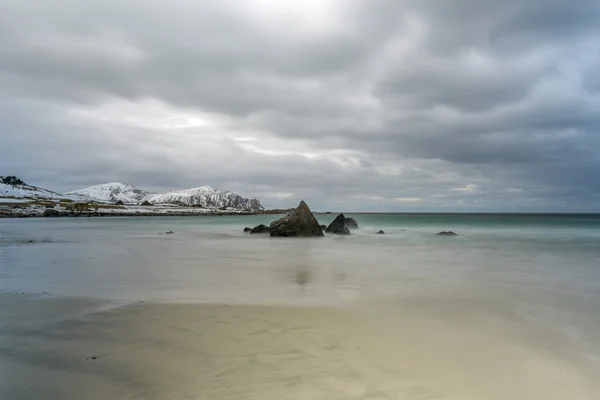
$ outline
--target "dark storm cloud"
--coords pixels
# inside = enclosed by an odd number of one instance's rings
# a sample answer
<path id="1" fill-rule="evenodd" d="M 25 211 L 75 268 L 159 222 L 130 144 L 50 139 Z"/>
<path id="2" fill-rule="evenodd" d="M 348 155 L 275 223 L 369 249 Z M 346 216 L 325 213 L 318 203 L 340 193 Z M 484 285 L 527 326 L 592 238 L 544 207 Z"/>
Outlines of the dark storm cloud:
<path id="1" fill-rule="evenodd" d="M 361 209 L 599 210 L 600 182 L 595 176 L 600 167 L 600 102 L 597 72 L 600 61 L 600 10 L 597 1 L 525 0 L 391 0 L 314 2 L 257 0 L 244 2 L 202 1 L 74 1 L 9 0 L 0 5 L 0 72 L 1 172 L 19 175 L 31 183 L 62 191 L 107 181 L 124 181 L 152 191 L 208 184 L 261 198 L 267 206 L 282 207 L 306 197 L 318 208 Z"/>

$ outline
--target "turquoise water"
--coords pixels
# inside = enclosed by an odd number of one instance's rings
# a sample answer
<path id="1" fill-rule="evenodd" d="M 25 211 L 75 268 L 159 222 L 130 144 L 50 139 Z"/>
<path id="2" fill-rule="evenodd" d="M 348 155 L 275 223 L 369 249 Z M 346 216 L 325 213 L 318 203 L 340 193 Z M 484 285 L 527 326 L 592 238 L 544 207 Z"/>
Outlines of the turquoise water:
<path id="1" fill-rule="evenodd" d="M 364 224 L 377 225 L 396 226 L 400 225 L 409 226 L 438 226 L 481 227 L 491 229 L 498 227 L 542 227 L 565 228 L 570 227 L 581 229 L 586 228 L 600 230 L 600 214 L 426 214 L 361 214 L 347 215 L 362 219 Z"/>
<path id="2" fill-rule="evenodd" d="M 411 298 L 458 299 L 507 308 L 536 323 L 559 329 L 600 349 L 596 334 L 600 324 L 600 215 L 360 214 L 347 214 L 357 219 L 361 228 L 348 237 L 301 238 L 295 239 L 243 234 L 242 229 L 277 219 L 274 215 L 205 217 L 131 217 L 36 219 L 6 219 L 0 221 L 0 290 L 5 292 L 46 293 L 57 295 L 91 296 L 126 301 L 150 300 L 158 301 L 275 304 L 354 305 L 363 306 Z M 439 237 L 434 234 L 442 230 L 454 230 L 459 237 Z M 328 224 L 336 214 L 318 216 L 319 223 Z M 386 235 L 374 235 L 382 228 Z M 172 230 L 174 235 L 163 235 Z"/>
<path id="3" fill-rule="evenodd" d="M 231 273 L 233 281 L 221 283 L 227 287 L 224 296 L 236 297 L 245 273 L 253 272 L 254 277 L 268 275 L 269 271 L 306 268 L 315 276 L 323 275 L 327 269 L 334 275 L 345 275 L 347 280 L 360 276 L 359 291 L 363 294 L 382 289 L 403 293 L 408 290 L 406 278 L 428 279 L 430 285 L 440 281 L 469 282 L 476 280 L 491 285 L 513 282 L 528 283 L 537 287 L 595 297 L 600 291 L 600 215 L 403 214 L 346 214 L 358 220 L 360 228 L 349 237 L 328 236 L 320 239 L 281 239 L 243 234 L 242 229 L 278 219 L 278 215 L 189 217 L 128 217 L 57 219 L 17 219 L 0 221 L 0 290 L 53 291 L 58 293 L 130 298 L 152 296 L 168 299 L 203 299 L 214 292 L 193 278 L 203 274 L 207 282 Z M 339 300 L 334 286 L 311 297 L 305 289 L 302 300 L 321 301 Z M 251 295 L 261 301 L 282 300 L 280 295 L 270 297 L 270 291 L 283 288 L 267 283 L 267 291 Z M 443 230 L 454 230 L 459 237 L 438 237 L 434 234 Z M 317 215 L 320 224 L 328 224 L 336 215 Z M 388 281 L 400 274 L 406 274 L 402 281 Z M 164 292 L 156 287 L 168 287 L 170 282 L 174 289 Z M 292 294 L 283 296 L 284 300 L 298 301 Z M 175 231 L 174 235 L 160 235 L 169 230 Z M 374 235 L 382 228 L 387 235 Z"/>

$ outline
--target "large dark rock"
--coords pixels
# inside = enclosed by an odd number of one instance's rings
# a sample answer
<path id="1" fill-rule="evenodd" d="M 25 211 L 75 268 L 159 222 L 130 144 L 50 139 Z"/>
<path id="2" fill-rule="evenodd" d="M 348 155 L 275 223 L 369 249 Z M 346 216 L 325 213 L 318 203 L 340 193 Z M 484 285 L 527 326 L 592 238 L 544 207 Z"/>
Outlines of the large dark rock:
<path id="1" fill-rule="evenodd" d="M 270 227 L 263 224 L 260 224 L 252 229 L 249 233 L 252 234 L 265 234 L 270 232 Z"/>
<path id="2" fill-rule="evenodd" d="M 43 215 L 45 217 L 56 217 L 60 216 L 60 212 L 54 209 L 45 209 Z"/>
<path id="3" fill-rule="evenodd" d="M 357 229 L 359 228 L 358 225 L 357 221 L 353 218 L 346 218 L 345 221 L 344 221 L 349 230 Z"/>
<path id="4" fill-rule="evenodd" d="M 439 233 L 438 232 L 437 236 L 458 236 L 458 234 L 457 234 L 452 231 L 443 231 Z"/>
<path id="5" fill-rule="evenodd" d="M 320 226 L 307 204 L 302 200 L 298 207 L 282 218 L 271 223 L 270 228 L 270 236 L 293 237 L 301 237 L 324 236 Z"/>
<path id="6" fill-rule="evenodd" d="M 345 218 L 344 214 L 339 214 L 334 220 L 326 229 L 327 234 L 328 233 L 348 235 L 351 233 L 345 223 L 346 218 Z"/>
<path id="7" fill-rule="evenodd" d="M 381 230 L 376 233 L 378 234 L 384 234 L 386 233 L 382 230 Z"/>
<path id="8" fill-rule="evenodd" d="M 327 226 L 325 225 L 320 225 L 321 230 L 324 231 L 326 230 Z"/>
<path id="9" fill-rule="evenodd" d="M 152 206 L 153 204 L 146 200 L 140 204 L 142 205 L 140 206 Z"/>
<path id="10" fill-rule="evenodd" d="M 243 229 L 244 234 L 245 233 L 247 233 L 252 231 L 252 228 L 246 227 Z"/>

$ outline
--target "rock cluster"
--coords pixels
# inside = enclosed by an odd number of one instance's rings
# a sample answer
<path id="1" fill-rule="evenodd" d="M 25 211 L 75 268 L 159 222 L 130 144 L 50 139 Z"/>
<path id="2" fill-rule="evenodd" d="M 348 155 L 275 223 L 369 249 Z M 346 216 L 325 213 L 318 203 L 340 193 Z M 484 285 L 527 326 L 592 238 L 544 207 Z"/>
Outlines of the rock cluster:
<path id="1" fill-rule="evenodd" d="M 458 234 L 452 231 L 442 231 L 437 234 L 437 236 L 458 236 Z"/>

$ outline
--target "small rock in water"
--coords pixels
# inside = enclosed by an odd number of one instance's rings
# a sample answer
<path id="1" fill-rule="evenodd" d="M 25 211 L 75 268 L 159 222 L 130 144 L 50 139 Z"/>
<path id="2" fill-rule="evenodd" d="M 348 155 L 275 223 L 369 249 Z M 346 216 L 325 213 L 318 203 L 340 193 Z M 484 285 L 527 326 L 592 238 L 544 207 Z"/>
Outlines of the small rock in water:
<path id="1" fill-rule="evenodd" d="M 325 231 L 327 227 L 326 225 L 321 225 L 320 227 L 322 231 Z"/>
<path id="2" fill-rule="evenodd" d="M 358 225 L 357 221 L 353 218 L 345 218 L 344 222 L 348 228 L 351 230 L 360 228 L 358 226 Z"/>
<path id="3" fill-rule="evenodd" d="M 348 235 L 351 233 L 345 223 L 346 219 L 344 215 L 345 214 L 339 214 L 334 220 L 331 224 L 327 227 L 326 232 L 331 233 L 343 235 Z"/>
<path id="4" fill-rule="evenodd" d="M 53 209 L 45 209 L 43 215 L 45 217 L 58 217 L 60 214 L 57 210 Z"/>
<path id="5" fill-rule="evenodd" d="M 249 234 L 265 234 L 270 233 L 270 227 L 263 224 L 261 224 L 257 226 L 250 231 Z"/>
<path id="6" fill-rule="evenodd" d="M 384 234 L 386 233 L 382 230 L 380 230 L 376 233 L 379 234 Z"/>
<path id="7" fill-rule="evenodd" d="M 164 234 L 174 234 L 174 232 L 173 231 L 169 231 Z"/>
<path id="8" fill-rule="evenodd" d="M 457 234 L 452 231 L 443 231 L 436 234 L 439 236 L 458 236 L 458 234 Z"/>
<path id="9" fill-rule="evenodd" d="M 251 232 L 253 230 L 251 229 L 253 228 L 245 227 L 243 231 L 245 233 Z"/>

